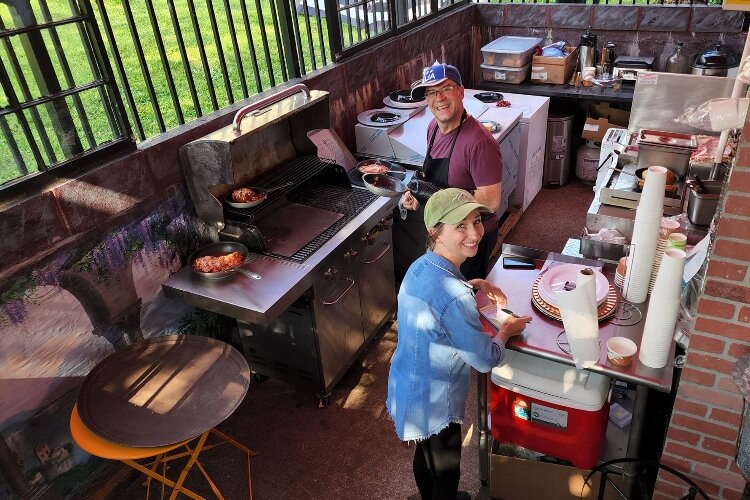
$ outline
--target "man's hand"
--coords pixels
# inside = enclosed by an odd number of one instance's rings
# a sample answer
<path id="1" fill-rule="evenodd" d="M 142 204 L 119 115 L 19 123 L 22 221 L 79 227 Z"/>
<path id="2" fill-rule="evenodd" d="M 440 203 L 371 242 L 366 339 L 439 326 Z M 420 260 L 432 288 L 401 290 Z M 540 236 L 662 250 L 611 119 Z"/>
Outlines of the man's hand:
<path id="1" fill-rule="evenodd" d="M 507 298 L 502 290 L 491 283 L 483 279 L 474 279 L 467 282 L 476 288 L 477 288 L 486 295 L 489 300 L 495 303 L 497 308 L 505 308 L 507 304 Z"/>
<path id="2" fill-rule="evenodd" d="M 412 192 L 406 191 L 402 196 L 399 204 L 408 210 L 413 211 L 419 209 L 419 201 L 410 193 Z"/>

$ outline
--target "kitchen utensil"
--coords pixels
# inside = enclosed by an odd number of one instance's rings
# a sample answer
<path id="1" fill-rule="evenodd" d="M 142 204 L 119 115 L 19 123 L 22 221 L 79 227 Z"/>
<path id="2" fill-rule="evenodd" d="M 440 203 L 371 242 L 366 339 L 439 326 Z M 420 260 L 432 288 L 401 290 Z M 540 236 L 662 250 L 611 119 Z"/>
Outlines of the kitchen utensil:
<path id="1" fill-rule="evenodd" d="M 739 61 L 730 47 L 722 44 L 717 44 L 696 55 L 693 59 L 691 73 L 696 75 L 717 76 L 727 76 L 729 69 L 739 66 Z"/>
<path id="2" fill-rule="evenodd" d="M 399 197 L 408 190 L 407 185 L 402 181 L 384 174 L 364 174 L 362 178 L 366 188 L 374 194 L 380 196 L 392 198 Z"/>
<path id="3" fill-rule="evenodd" d="M 258 205 L 262 203 L 267 199 L 267 195 L 272 192 L 289 186 L 294 183 L 292 181 L 273 187 L 269 188 L 249 187 L 254 191 L 263 196 L 255 201 L 247 202 L 237 202 L 231 201 L 231 193 L 226 201 L 231 206 L 235 208 L 245 209 L 253 207 Z"/>
<path id="4" fill-rule="evenodd" d="M 582 36 L 581 34 L 579 48 L 579 67 L 582 69 L 588 67 L 595 66 L 596 60 L 596 56 L 597 36 L 591 32 L 590 26 Z"/>
<path id="5" fill-rule="evenodd" d="M 230 276 L 236 273 L 242 274 L 252 279 L 258 280 L 262 278 L 259 274 L 240 268 L 241 265 L 247 262 L 249 255 L 249 250 L 245 245 L 235 242 L 218 242 L 209 244 L 198 249 L 190 256 L 188 264 L 194 273 L 198 276 L 205 279 L 222 279 Z M 239 252 L 243 260 L 240 266 L 227 270 L 218 272 L 201 272 L 196 270 L 193 266 L 196 259 L 206 256 L 222 256 L 233 252 Z"/>
<path id="6" fill-rule="evenodd" d="M 381 174 L 386 174 L 386 173 L 399 175 L 402 180 L 405 177 L 406 173 L 404 168 L 399 165 L 390 162 L 385 160 L 364 160 L 357 163 L 357 169 L 361 175 L 365 175 L 367 172 L 362 172 L 362 167 L 370 165 L 384 166 L 389 170 L 382 172 L 378 172 Z"/>
<path id="7" fill-rule="evenodd" d="M 646 168 L 656 165 L 664 166 L 670 169 L 679 177 L 683 177 L 687 172 L 690 155 L 697 147 L 697 141 L 693 135 L 644 129 L 640 129 L 636 142 L 638 149 L 638 168 Z"/>

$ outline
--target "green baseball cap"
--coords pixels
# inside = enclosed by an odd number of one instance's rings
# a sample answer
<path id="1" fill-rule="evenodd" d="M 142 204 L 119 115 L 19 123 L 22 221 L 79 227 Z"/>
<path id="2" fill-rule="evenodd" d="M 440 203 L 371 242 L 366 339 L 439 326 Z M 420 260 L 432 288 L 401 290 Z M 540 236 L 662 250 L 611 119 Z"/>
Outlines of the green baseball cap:
<path id="1" fill-rule="evenodd" d="M 427 229 L 433 228 L 439 223 L 455 224 L 466 218 L 469 213 L 478 208 L 479 212 L 489 213 L 493 212 L 487 207 L 477 202 L 468 191 L 457 188 L 448 188 L 439 191 L 432 195 L 428 200 L 425 206 L 424 213 L 424 221 Z"/>

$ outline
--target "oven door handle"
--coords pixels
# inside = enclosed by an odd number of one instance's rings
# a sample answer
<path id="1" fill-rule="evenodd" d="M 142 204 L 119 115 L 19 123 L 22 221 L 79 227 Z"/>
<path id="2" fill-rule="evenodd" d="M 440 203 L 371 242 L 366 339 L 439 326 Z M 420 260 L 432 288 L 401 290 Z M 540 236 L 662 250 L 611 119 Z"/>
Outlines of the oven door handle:
<path id="1" fill-rule="evenodd" d="M 390 242 L 386 242 L 385 241 L 383 250 L 373 259 L 371 260 L 363 260 L 364 265 L 365 264 L 373 264 L 377 262 L 381 258 L 390 250 L 391 246 Z"/>
<path id="2" fill-rule="evenodd" d="M 352 278 L 348 277 L 344 279 L 349 282 L 349 285 L 340 293 L 338 297 L 332 301 L 329 301 L 321 300 L 322 305 L 333 305 L 339 302 L 348 291 L 354 286 L 355 282 Z"/>

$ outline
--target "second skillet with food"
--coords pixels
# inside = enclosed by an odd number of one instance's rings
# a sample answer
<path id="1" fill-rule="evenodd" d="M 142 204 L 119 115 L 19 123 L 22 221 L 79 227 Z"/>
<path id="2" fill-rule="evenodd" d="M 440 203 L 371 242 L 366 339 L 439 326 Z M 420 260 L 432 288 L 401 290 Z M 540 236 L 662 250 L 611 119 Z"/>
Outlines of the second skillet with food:
<path id="1" fill-rule="evenodd" d="M 291 181 L 280 185 L 269 188 L 251 187 L 238 188 L 231 192 L 227 197 L 225 201 L 231 206 L 235 208 L 244 209 L 254 207 L 264 202 L 267 198 L 269 193 L 289 186 L 293 184 Z M 246 201 L 234 201 L 234 195 L 238 192 L 245 192 L 250 198 Z"/>
<path id="2" fill-rule="evenodd" d="M 188 264 L 191 268 L 194 274 L 202 278 L 212 280 L 225 278 L 238 273 L 242 274 L 252 279 L 261 279 L 260 274 L 241 268 L 247 262 L 249 255 L 249 249 L 244 245 L 237 242 L 216 242 L 204 246 L 195 251 L 190 257 Z M 229 257 L 233 265 L 221 266 L 217 270 L 209 271 L 200 270 L 202 262 L 196 263 L 199 259 L 205 257 L 215 257 L 217 260 L 223 257 Z M 232 255 L 235 253 L 239 254 L 236 256 Z"/>

